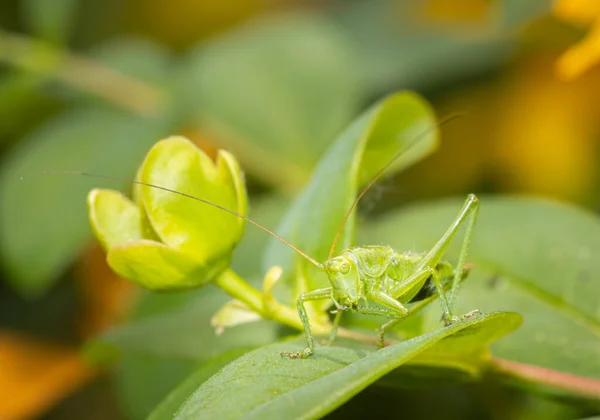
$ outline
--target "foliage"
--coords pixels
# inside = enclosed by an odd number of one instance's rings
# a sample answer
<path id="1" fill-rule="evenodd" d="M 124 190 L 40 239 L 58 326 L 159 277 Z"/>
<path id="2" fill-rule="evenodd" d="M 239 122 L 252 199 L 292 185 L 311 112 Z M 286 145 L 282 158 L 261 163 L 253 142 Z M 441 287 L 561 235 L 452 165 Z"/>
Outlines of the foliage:
<path id="1" fill-rule="evenodd" d="M 483 216 L 473 246 L 474 276 L 462 290 L 460 306 L 463 313 L 479 307 L 489 315 L 467 319 L 440 330 L 439 311 L 430 308 L 414 316 L 420 322 L 398 327 L 394 336 L 406 340 L 378 352 L 364 343 L 373 343 L 373 335 L 364 334 L 364 321 L 350 320 L 340 334 L 358 341 L 344 340 L 342 346 L 317 348 L 315 357 L 295 362 L 279 356 L 279 352 L 299 346 L 302 340 L 262 346 L 217 370 L 224 362 L 208 360 L 226 351 L 243 352 L 251 346 L 277 340 L 277 333 L 263 341 L 249 341 L 240 334 L 257 328 L 267 332 L 271 327 L 253 323 L 257 318 L 248 316 L 249 312 L 301 329 L 293 308 L 275 300 L 271 288 L 279 279 L 279 274 L 267 273 L 262 294 L 223 267 L 214 283 L 236 298 L 218 312 L 229 320 L 217 326 L 232 328 L 216 340 L 221 340 L 217 354 L 207 354 L 199 341 L 190 341 L 191 331 L 202 318 L 206 324 L 212 312 L 197 302 L 190 307 L 204 308 L 204 316 L 197 311 L 169 309 L 150 318 L 143 318 L 104 336 L 88 350 L 94 358 L 106 359 L 118 351 L 125 352 L 133 350 L 162 357 L 184 357 L 206 362 L 163 401 L 153 416 L 160 418 L 176 414 L 180 419 L 204 416 L 264 418 L 275 413 L 294 418 L 317 418 L 335 409 L 368 385 L 407 363 L 408 370 L 401 369 L 389 380 L 393 387 L 426 386 L 443 379 L 448 384 L 478 380 L 487 371 L 501 378 L 507 374 L 527 387 L 532 378 L 525 378 L 523 366 L 535 365 L 566 377 L 561 384 L 554 383 L 541 371 L 532 379 L 536 386 L 577 395 L 598 398 L 597 361 L 594 313 L 585 313 L 585 296 L 578 297 L 574 292 L 591 293 L 581 287 L 579 272 L 564 271 L 564 261 L 584 258 L 577 264 L 584 273 L 597 271 L 587 251 L 600 247 L 595 232 L 599 227 L 597 219 L 544 202 L 498 198 L 489 200 L 487 217 Z M 400 93 L 377 104 L 339 137 L 315 170 L 312 181 L 291 207 L 280 231 L 321 259 L 326 258 L 330 239 L 360 185 L 397 152 L 408 150 L 396 167 L 401 169 L 436 147 L 435 135 L 431 131 L 431 112 L 422 100 L 410 93 Z M 454 201 L 451 206 L 434 205 L 383 220 L 368 230 L 375 239 L 402 244 L 405 249 L 427 250 L 446 228 L 458 206 Z M 318 287 L 304 260 L 294 254 L 281 256 L 286 271 L 294 273 L 285 283 L 291 295 Z M 552 320 L 553 329 L 562 324 L 563 338 L 585 349 L 585 365 L 578 362 L 556 345 L 539 319 Z M 519 326 L 522 318 L 516 313 L 493 313 L 498 309 L 524 310 L 527 315 L 525 332 L 498 341 L 491 356 L 486 346 Z M 328 305 L 313 308 L 312 321 L 315 332 L 323 334 L 330 328 L 325 311 Z M 178 205 L 208 207 L 205 203 L 181 202 L 180 197 L 160 191 L 167 209 L 172 199 Z M 235 383 L 239 403 L 232 406 L 223 394 L 224 384 Z M 138 262 L 152 271 L 160 270 L 162 262 L 149 254 Z M 189 179 L 190 166 L 163 173 L 164 178 Z M 211 215 L 214 224 L 240 220 L 221 210 Z M 572 326 L 572 317 L 588 320 L 590 333 Z M 163 153 L 166 162 L 171 156 L 166 140 L 149 154 Z M 549 231 L 535 220 L 553 220 L 563 231 Z M 545 308 L 551 302 L 568 309 L 569 317 Z M 316 232 L 292 227 L 303 216 L 302 223 L 317 226 Z M 353 219 L 343 238 L 344 247 L 351 245 Z M 211 237 L 217 250 L 226 237 Z M 316 202 L 332 210 L 325 218 Z M 108 226 L 122 226 L 118 219 L 106 220 Z M 503 219 L 519 221 L 511 230 Z M 553 349 L 543 360 L 539 354 Z M 186 194 L 191 186 L 179 185 Z M 147 188 L 137 185 L 138 195 Z M 403 232 L 402 241 L 395 237 L 397 232 Z M 215 196 L 217 204 L 224 204 L 221 197 Z M 267 257 L 275 262 L 273 250 Z M 527 241 L 518 237 L 525 232 Z M 561 237 L 560 250 L 555 243 Z M 589 261 L 589 269 L 580 265 Z"/>
<path id="2" fill-rule="evenodd" d="M 312 3 L 301 8 L 248 19 L 251 14 L 266 10 L 271 2 L 248 0 L 234 7 L 225 2 L 181 2 L 167 9 L 154 0 L 91 2 L 28 0 L 0 6 L 0 203 L 0 362 L 4 367 L 0 388 L 15 397 L 0 406 L 0 418 L 34 417 L 79 388 L 77 394 L 49 414 L 50 418 L 98 416 L 116 418 L 115 399 L 126 419 L 181 417 L 217 412 L 221 417 L 262 417 L 275 412 L 301 418 L 358 418 L 401 409 L 406 418 L 432 418 L 431 406 L 444 406 L 444 418 L 573 418 L 597 414 L 600 409 L 600 361 L 597 265 L 599 222 L 595 214 L 556 201 L 502 195 L 497 192 L 542 194 L 597 209 L 598 57 L 598 9 L 594 1 L 466 2 L 462 4 L 447 0 Z M 125 198 L 131 183 L 80 177 L 28 176 L 39 171 L 74 170 L 132 179 L 154 141 L 177 134 L 153 147 L 136 179 L 168 186 L 223 204 L 275 230 L 316 259 L 323 261 L 346 209 L 364 183 L 398 151 L 408 149 L 389 173 L 395 177 L 370 189 L 374 196 L 388 189 L 377 209 L 388 213 L 363 223 L 361 208 L 346 224 L 337 251 L 353 244 L 388 244 L 399 251 L 430 249 L 454 217 L 462 199 L 411 203 L 434 197 L 477 192 L 483 203 L 468 261 L 474 265 L 456 300 L 458 313 L 481 309 L 485 314 L 442 329 L 435 295 L 417 305 L 420 310 L 387 335 L 390 346 L 378 352 L 371 341 L 383 318 L 347 314 L 334 347 L 319 346 L 311 359 L 290 361 L 277 354 L 303 348 L 295 305 L 297 293 L 327 284 L 325 277 L 274 238 L 226 213 L 180 196 L 135 186 L 132 200 Z M 432 105 L 413 93 L 396 94 L 373 104 L 374 99 L 408 87 L 426 93 L 441 117 L 466 110 L 469 117 L 444 126 L 441 144 Z M 309 306 L 312 325 L 319 338 L 331 329 L 328 301 Z M 123 281 L 107 268 L 102 250 L 92 244 L 94 232 L 106 250 L 112 270 L 134 282 Z M 231 391 L 222 393 L 223 383 L 234 384 L 240 404 L 231 405 Z M 108 372 L 93 365 L 111 364 L 109 380 L 83 385 Z M 92 230 L 85 219 L 85 195 L 95 187 L 89 202 Z M 451 245 L 446 257 L 455 262 L 457 244 Z M 82 404 L 91 392 L 100 403 Z M 87 363 L 76 353 L 84 342 Z M 361 201 L 374 208 L 369 194 Z"/>

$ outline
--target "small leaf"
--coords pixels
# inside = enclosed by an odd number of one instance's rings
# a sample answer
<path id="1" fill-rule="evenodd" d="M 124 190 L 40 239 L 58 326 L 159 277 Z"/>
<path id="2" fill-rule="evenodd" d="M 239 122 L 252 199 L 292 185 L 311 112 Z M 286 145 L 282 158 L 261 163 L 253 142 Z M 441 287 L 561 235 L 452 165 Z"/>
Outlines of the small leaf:
<path id="1" fill-rule="evenodd" d="M 224 329 L 260 320 L 262 318 L 257 313 L 249 309 L 246 304 L 238 300 L 231 300 L 224 305 L 215 313 L 211 319 L 211 325 L 214 328 L 217 335 L 221 335 L 224 331 Z"/>
<path id="2" fill-rule="evenodd" d="M 272 266 L 267 272 L 264 278 L 263 283 L 263 309 L 268 313 L 272 313 L 273 307 L 276 303 L 276 299 L 273 293 L 273 289 L 282 276 L 282 271 L 281 267 L 277 266 Z"/>
<path id="3" fill-rule="evenodd" d="M 132 243 L 126 243 L 109 249 L 107 259 L 110 266 L 119 275 L 148 289 L 159 291 L 169 291 L 200 287 L 213 279 L 214 275 L 227 268 L 228 260 L 223 260 L 220 264 L 213 262 L 211 266 L 205 266 L 181 251 L 169 247 L 156 241 L 140 240 Z"/>
<path id="4" fill-rule="evenodd" d="M 318 348 L 315 356 L 304 360 L 291 360 L 280 356 L 280 352 L 293 350 L 303 345 L 303 341 L 273 344 L 248 353 L 226 367 L 202 385 L 182 406 L 175 419 L 210 418 L 230 419 L 299 418 L 308 419 L 319 418 L 330 412 L 374 382 L 426 350 L 431 349 L 438 343 L 443 344 L 445 339 L 462 341 L 460 337 L 484 334 L 489 338 L 476 341 L 479 348 L 485 346 L 491 337 L 497 338 L 515 328 L 520 322 L 519 315 L 508 313 L 497 313 L 459 322 L 453 325 L 374 352 L 337 347 Z M 502 332 L 497 335 L 488 331 L 501 328 Z M 231 404 L 231 395 L 235 395 L 235 404 Z"/>
<path id="5" fill-rule="evenodd" d="M 94 231 L 94 233 L 105 249 L 124 243 L 142 239 L 143 237 L 141 221 L 141 213 L 138 207 L 122 194 L 113 190 L 107 190 L 93 189 L 88 196 L 88 212 L 90 216 L 90 223 Z"/>

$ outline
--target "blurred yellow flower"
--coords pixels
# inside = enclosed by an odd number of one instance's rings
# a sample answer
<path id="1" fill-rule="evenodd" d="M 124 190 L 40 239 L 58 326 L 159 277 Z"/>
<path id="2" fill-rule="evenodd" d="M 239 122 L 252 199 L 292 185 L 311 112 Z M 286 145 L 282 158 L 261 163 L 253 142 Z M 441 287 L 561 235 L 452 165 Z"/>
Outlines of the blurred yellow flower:
<path id="1" fill-rule="evenodd" d="M 538 194 L 583 203 L 590 203 L 596 177 L 596 142 L 598 105 L 593 99 L 599 88 L 597 74 L 593 72 L 568 84 L 558 81 L 550 71 L 554 57 L 539 55 L 527 60 L 521 60 L 504 79 L 496 113 L 497 127 L 494 131 L 494 158 L 490 164 L 498 170 L 498 180 L 503 190 Z"/>
<path id="2" fill-rule="evenodd" d="M 600 71 L 591 71 L 567 84 L 557 79 L 551 67 L 558 57 L 553 53 L 529 54 L 518 57 L 496 77 L 452 92 L 437 101 L 438 115 L 445 116 L 459 112 L 468 115 L 443 127 L 442 143 L 439 152 L 406 173 L 403 186 L 412 185 L 409 197 L 424 198 L 433 195 L 461 194 L 483 188 L 502 193 L 517 193 L 539 195 L 593 207 L 597 201 L 597 180 L 600 175 L 597 140 L 599 131 L 597 115 L 600 109 Z"/>
<path id="3" fill-rule="evenodd" d="M 591 27 L 586 36 L 578 43 L 568 49 L 558 60 L 556 64 L 556 75 L 561 79 L 566 81 L 575 79 L 581 75 L 600 61 L 600 2 L 596 0 L 559 0 L 555 3 L 553 11 L 554 16 L 560 19 L 578 26 L 589 26 Z"/>
<path id="4" fill-rule="evenodd" d="M 589 24 L 597 20 L 597 19 L 600 14 L 600 3 L 596 0 L 557 0 L 554 5 L 553 10 L 554 15 L 562 19 L 573 23 L 584 24 Z"/>

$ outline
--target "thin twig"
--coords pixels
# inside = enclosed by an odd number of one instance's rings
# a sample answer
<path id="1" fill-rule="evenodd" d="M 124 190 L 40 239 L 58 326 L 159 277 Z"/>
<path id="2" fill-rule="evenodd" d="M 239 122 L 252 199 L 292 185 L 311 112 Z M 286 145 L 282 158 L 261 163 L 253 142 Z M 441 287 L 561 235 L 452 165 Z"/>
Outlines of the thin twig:
<path id="1" fill-rule="evenodd" d="M 148 83 L 132 77 L 91 59 L 75 55 L 43 41 L 28 37 L 13 34 L 0 30 L 0 60 L 20 69 L 58 80 L 66 84 L 106 100 L 120 107 L 144 116 L 150 116 L 158 114 L 165 103 L 166 95 L 158 88 Z"/>
<path id="2" fill-rule="evenodd" d="M 338 332 L 338 336 L 345 338 L 348 338 L 353 340 L 375 345 L 379 343 L 378 337 L 372 336 L 365 334 L 360 333 L 344 328 L 339 327 Z M 398 341 L 392 340 L 385 340 L 383 345 L 387 346 L 392 345 Z"/>
<path id="3" fill-rule="evenodd" d="M 498 373 L 518 378 L 522 380 L 544 386 L 549 387 L 568 392 L 573 394 L 595 399 L 600 399 L 600 380 L 583 377 L 538 366 L 521 363 L 499 358 L 492 357 L 490 362 L 493 370 Z"/>

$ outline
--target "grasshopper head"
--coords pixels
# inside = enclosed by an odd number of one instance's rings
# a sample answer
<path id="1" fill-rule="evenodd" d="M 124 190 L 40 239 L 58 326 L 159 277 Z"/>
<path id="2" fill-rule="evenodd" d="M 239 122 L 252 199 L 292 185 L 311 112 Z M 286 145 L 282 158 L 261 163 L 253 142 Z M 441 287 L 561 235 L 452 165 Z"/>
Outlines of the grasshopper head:
<path id="1" fill-rule="evenodd" d="M 342 255 L 331 259 L 324 264 L 324 269 L 328 277 L 333 289 L 333 296 L 340 305 L 350 307 L 357 303 L 362 298 L 362 290 L 355 261 L 346 255 Z"/>

